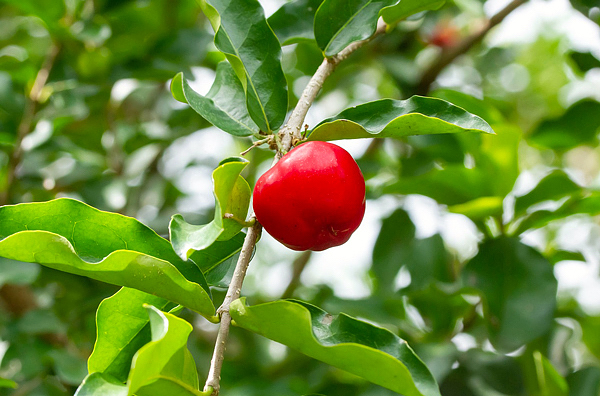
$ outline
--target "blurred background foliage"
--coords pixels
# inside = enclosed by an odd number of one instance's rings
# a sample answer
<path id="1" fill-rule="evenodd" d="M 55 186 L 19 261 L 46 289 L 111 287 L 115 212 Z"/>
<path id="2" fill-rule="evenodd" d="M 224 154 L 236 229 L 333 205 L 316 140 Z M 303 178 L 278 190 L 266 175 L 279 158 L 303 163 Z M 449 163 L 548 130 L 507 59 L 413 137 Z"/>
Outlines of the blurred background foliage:
<path id="1" fill-rule="evenodd" d="M 404 99 L 418 92 L 446 99 L 489 121 L 497 136 L 449 135 L 411 137 L 401 140 L 341 142 L 355 156 L 368 182 L 368 209 L 364 224 L 347 245 L 314 255 L 293 253 L 264 235 L 243 291 L 252 304 L 285 296 L 301 298 L 334 313 L 343 312 L 385 326 L 409 341 L 433 372 L 445 395 L 555 395 L 596 396 L 600 394 L 600 229 L 597 216 L 600 212 L 598 135 L 600 123 L 600 7 L 595 0 L 528 1 L 426 82 L 425 76 L 464 39 L 476 36 L 484 23 L 507 2 L 492 0 L 453 0 L 438 11 L 414 16 L 350 57 L 329 79 L 306 121 L 311 126 L 349 106 L 384 97 Z M 211 86 L 216 64 L 224 58 L 212 44 L 212 29 L 194 0 L 1 0 L 0 9 L 0 204 L 50 200 L 67 195 L 97 207 L 135 217 L 166 237 L 169 217 L 178 212 L 195 224 L 208 222 L 214 213 L 210 174 L 222 158 L 242 152 L 252 141 L 233 137 L 211 126 L 188 107 L 171 99 L 168 80 L 181 71 L 202 94 Z M 118 290 L 113 286 L 29 264 L 0 259 L 0 377 L 19 383 L 18 389 L 0 388 L 0 395 L 72 395 L 86 373 L 85 363 L 95 340 L 95 311 L 100 301 Z M 227 395 L 391 395 L 388 391 L 253 334 L 233 328 L 222 376 L 222 392 Z M 284 47 L 283 61 L 292 106 L 323 58 L 313 41 Z M 217 327 L 187 311 L 183 316 L 195 325 L 189 344 L 203 379 L 208 369 Z M 247 155 L 251 162 L 244 174 L 251 185 L 268 166 L 273 153 L 257 148 Z M 286 1 L 261 1 L 269 16 Z M 217 303 L 224 291 L 215 290 Z"/>

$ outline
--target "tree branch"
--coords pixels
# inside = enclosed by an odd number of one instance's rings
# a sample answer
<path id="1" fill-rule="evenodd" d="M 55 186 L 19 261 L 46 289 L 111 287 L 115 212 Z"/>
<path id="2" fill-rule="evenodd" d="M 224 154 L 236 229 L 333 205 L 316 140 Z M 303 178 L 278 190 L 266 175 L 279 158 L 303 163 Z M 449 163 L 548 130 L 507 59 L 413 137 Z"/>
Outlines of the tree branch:
<path id="1" fill-rule="evenodd" d="M 211 392 L 215 396 L 219 394 L 221 370 L 224 358 L 224 354 L 231 324 L 230 307 L 231 302 L 239 298 L 243 282 L 254 248 L 262 230 L 262 226 L 257 222 L 250 228 L 245 238 L 241 253 L 238 260 L 233 277 L 228 289 L 227 294 L 222 304 L 217 311 L 221 318 L 220 325 L 208 377 L 204 387 L 204 392 Z M 282 142 L 272 164 L 273 167 L 284 154 L 290 150 L 294 144 L 301 140 L 301 129 L 308 110 L 321 89 L 326 78 L 332 73 L 336 66 L 356 50 L 380 34 L 384 33 L 387 26 L 381 19 L 374 35 L 368 39 L 352 43 L 338 54 L 329 58 L 325 58 L 303 92 L 299 101 L 292 113 L 286 125 L 280 130 L 279 135 Z"/>
<path id="2" fill-rule="evenodd" d="M 467 37 L 455 46 L 443 51 L 438 58 L 423 74 L 417 86 L 416 93 L 420 95 L 424 95 L 428 93 L 431 86 L 443 69 L 451 63 L 458 57 L 468 52 L 471 48 L 482 40 L 490 30 L 502 22 L 510 13 L 523 4 L 528 0 L 513 0 L 503 9 L 489 19 L 481 29 L 472 35 Z"/>
<path id="3" fill-rule="evenodd" d="M 282 142 L 282 148 L 277 154 L 278 159 L 291 149 L 293 145 L 302 139 L 301 130 L 307 113 L 321 89 L 326 79 L 342 61 L 359 48 L 381 34 L 385 32 L 387 26 L 381 18 L 378 23 L 376 31 L 373 36 L 367 39 L 355 42 L 349 45 L 339 53 L 329 58 L 325 58 L 313 76 L 304 90 L 299 100 L 286 125 L 278 132 Z"/>
<path id="4" fill-rule="evenodd" d="M 60 49 L 59 45 L 52 43 L 50 50 L 46 56 L 40 70 L 37 74 L 30 92 L 26 99 L 25 105 L 22 118 L 17 130 L 17 134 L 15 142 L 15 147 L 12 154 L 9 159 L 6 177 L 6 187 L 0 195 L 0 205 L 5 205 L 9 203 L 15 178 L 16 169 L 21 160 L 23 152 L 22 143 L 23 139 L 30 133 L 36 110 L 37 105 L 41 98 L 43 89 L 45 86 L 54 63 Z"/>
<path id="5" fill-rule="evenodd" d="M 313 251 L 308 250 L 303 252 L 294 260 L 293 265 L 293 270 L 292 277 L 288 285 L 280 298 L 282 299 L 292 298 L 294 292 L 297 288 L 300 283 L 300 278 L 302 273 L 310 260 Z"/>

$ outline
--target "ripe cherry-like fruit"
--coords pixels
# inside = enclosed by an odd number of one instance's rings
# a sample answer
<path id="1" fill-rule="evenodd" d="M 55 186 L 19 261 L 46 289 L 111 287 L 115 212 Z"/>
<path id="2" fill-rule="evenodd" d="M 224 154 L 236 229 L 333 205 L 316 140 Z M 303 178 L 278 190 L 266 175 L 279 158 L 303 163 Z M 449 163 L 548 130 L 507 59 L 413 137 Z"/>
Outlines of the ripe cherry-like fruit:
<path id="1" fill-rule="evenodd" d="M 258 179 L 253 194 L 253 205 L 256 217 L 267 232 L 281 243 L 294 250 L 310 250 L 319 251 L 345 243 L 361 223 L 365 210 L 365 182 L 360 169 L 350 154 L 339 146 L 325 142 L 315 141 L 302 144 L 290 151 L 273 167 Z"/>

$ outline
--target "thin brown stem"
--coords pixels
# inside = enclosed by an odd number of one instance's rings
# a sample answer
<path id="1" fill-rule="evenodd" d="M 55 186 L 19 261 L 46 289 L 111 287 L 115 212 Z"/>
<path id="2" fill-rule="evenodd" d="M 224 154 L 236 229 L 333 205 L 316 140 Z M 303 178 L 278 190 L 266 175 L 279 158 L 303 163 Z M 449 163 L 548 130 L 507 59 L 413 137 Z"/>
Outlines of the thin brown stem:
<path id="1" fill-rule="evenodd" d="M 218 396 L 220 387 L 220 374 L 224 358 L 224 354 L 231 324 L 230 307 L 231 302 L 239 298 L 243 282 L 254 248 L 262 230 L 262 226 L 256 221 L 247 233 L 236 267 L 233 277 L 224 300 L 217 312 L 221 319 L 208 377 L 204 387 L 205 392 L 212 390 L 212 396 Z M 322 87 L 325 80 L 333 71 L 337 65 L 355 51 L 378 35 L 385 32 L 386 26 L 381 20 L 374 35 L 368 39 L 352 43 L 338 54 L 330 58 L 325 59 L 304 90 L 299 101 L 287 123 L 279 133 L 280 140 L 277 153 L 272 164 L 273 167 L 283 155 L 296 143 L 302 139 L 301 129 L 308 111 Z"/>
<path id="2" fill-rule="evenodd" d="M 231 323 L 231 316 L 229 311 L 231 302 L 239 298 L 242 286 L 254 248 L 260 236 L 263 227 L 257 222 L 255 223 L 248 231 L 230 284 L 225 298 L 222 304 L 217 311 L 221 319 L 210 368 L 207 380 L 205 384 L 204 391 L 213 390 L 213 395 L 218 395 L 219 391 L 220 375 L 223 362 L 225 349 Z"/>
<path id="3" fill-rule="evenodd" d="M 458 57 L 468 52 L 471 48 L 482 40 L 490 30 L 502 22 L 510 13 L 523 4 L 528 0 L 513 0 L 503 9 L 493 16 L 475 33 L 465 38 L 455 46 L 443 51 L 438 58 L 423 74 L 417 86 L 416 93 L 422 95 L 426 95 L 429 91 L 431 86 L 441 72 L 443 70 Z"/>
<path id="4" fill-rule="evenodd" d="M 327 77 L 334 71 L 338 64 L 344 60 L 355 51 L 370 41 L 375 37 L 385 32 L 387 25 L 380 19 L 374 35 L 368 39 L 355 42 L 349 45 L 338 54 L 328 58 L 325 58 L 307 85 L 302 94 L 286 125 L 278 132 L 282 142 L 282 147 L 276 157 L 281 158 L 291 147 L 302 139 L 302 127 L 307 113 L 321 89 Z"/>
<path id="5" fill-rule="evenodd" d="M 310 259 L 313 252 L 309 250 L 304 252 L 303 252 L 294 260 L 293 265 L 293 270 L 292 277 L 288 285 L 280 298 L 282 299 L 292 298 L 293 294 L 297 288 L 300 284 L 300 278 Z"/>
<path id="6" fill-rule="evenodd" d="M 6 187 L 0 195 L 0 205 L 4 205 L 10 202 L 16 170 L 21 160 L 23 153 L 22 143 L 25 137 L 30 133 L 38 104 L 42 98 L 43 89 L 46 84 L 55 60 L 58 54 L 60 49 L 59 45 L 53 43 L 48 53 L 45 58 L 40 70 L 37 74 L 30 92 L 26 99 L 23 115 L 17 130 L 17 134 L 14 149 L 9 159 L 6 174 Z"/>

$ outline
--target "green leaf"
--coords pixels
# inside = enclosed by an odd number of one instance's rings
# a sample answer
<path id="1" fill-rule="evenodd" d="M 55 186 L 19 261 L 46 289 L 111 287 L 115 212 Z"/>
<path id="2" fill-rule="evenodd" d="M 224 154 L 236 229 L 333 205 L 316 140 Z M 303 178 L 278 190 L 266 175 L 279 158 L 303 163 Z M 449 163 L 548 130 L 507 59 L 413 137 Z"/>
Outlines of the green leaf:
<path id="1" fill-rule="evenodd" d="M 315 41 L 313 22 L 315 13 L 324 0 L 296 0 L 287 3 L 282 6 L 272 15 L 268 19 L 269 24 L 283 46 L 296 43 L 303 41 Z"/>
<path id="2" fill-rule="evenodd" d="M 542 227 L 548 225 L 551 221 L 561 220 L 570 216 L 578 214 L 595 215 L 600 214 L 600 192 L 584 192 L 580 194 L 576 194 L 568 199 L 558 208 L 554 210 L 541 210 L 535 211 L 512 224 L 510 229 L 516 234 L 520 234 L 528 230 Z"/>
<path id="3" fill-rule="evenodd" d="M 575 63 L 580 71 L 584 73 L 594 68 L 600 68 L 600 60 L 590 52 L 581 52 L 573 51 L 568 54 Z"/>
<path id="4" fill-rule="evenodd" d="M 406 342 L 387 330 L 342 314 L 333 316 L 310 304 L 298 301 L 278 301 L 252 306 L 246 306 L 244 298 L 231 303 L 231 315 L 237 325 L 297 350 L 306 355 L 342 369 L 406 396 L 427 396 L 440 395 L 438 387 L 431 373 Z"/>
<path id="5" fill-rule="evenodd" d="M 552 265 L 536 250 L 521 243 L 518 239 L 505 237 L 487 240 L 480 246 L 478 254 L 466 264 L 462 274 L 463 283 L 479 290 L 485 303 L 485 315 L 490 333 L 490 340 L 496 349 L 509 351 L 514 350 L 544 334 L 551 328 L 556 302 L 557 281 L 554 276 Z"/>
<path id="6" fill-rule="evenodd" d="M 49 351 L 48 356 L 53 360 L 53 368 L 56 374 L 64 384 L 75 385 L 80 384 L 87 374 L 85 363 L 85 360 L 78 356 L 73 355 L 72 353 L 64 349 L 57 349 Z"/>
<path id="7" fill-rule="evenodd" d="M 425 11 L 432 10 L 436 10 L 440 8 L 445 4 L 445 0 L 402 0 L 400 3 L 394 6 L 384 9 L 381 15 L 386 23 L 393 24 L 405 19 L 410 16 Z"/>
<path id="8" fill-rule="evenodd" d="M 182 73 L 176 74 L 171 83 L 171 91 L 175 99 L 181 102 L 189 104 L 191 108 L 216 127 L 235 136 L 249 136 L 258 132 L 258 128 L 248 113 L 245 102 L 246 100 L 244 88 L 228 62 L 224 61 L 217 65 L 215 81 L 206 96 L 200 95 L 191 88 Z"/>
<path id="9" fill-rule="evenodd" d="M 497 217 L 502 215 L 503 207 L 503 198 L 499 197 L 481 197 L 464 203 L 455 205 L 448 207 L 449 212 L 462 214 L 474 221 L 480 221 L 490 217 Z"/>
<path id="10" fill-rule="evenodd" d="M 126 382 L 133 356 L 142 346 L 151 341 L 149 318 L 144 304 L 152 305 L 162 310 L 169 306 L 169 301 L 134 289 L 123 288 L 114 295 L 102 301 L 97 310 L 96 319 L 97 337 L 93 352 L 88 360 L 88 369 L 90 373 L 99 372 L 109 375 L 120 381 Z"/>
<path id="11" fill-rule="evenodd" d="M 377 289 L 381 292 L 394 292 L 394 280 L 402 267 L 406 268 L 411 276 L 411 283 L 408 290 L 417 290 L 425 288 L 435 281 L 450 282 L 449 265 L 450 261 L 441 237 L 438 233 L 428 238 L 420 239 L 415 239 L 415 227 L 405 211 L 401 209 L 394 212 L 391 216 L 384 220 L 373 251 L 373 259 L 372 270 L 377 281 Z"/>
<path id="12" fill-rule="evenodd" d="M 153 306 L 146 306 L 150 320 L 152 336 L 152 341 L 141 348 L 134 358 L 131 371 L 128 379 L 129 395 L 137 394 L 138 390 L 152 382 L 162 378 L 167 378 L 183 384 L 192 389 L 197 390 L 199 383 L 195 364 L 187 347 L 187 339 L 193 328 L 188 322 L 171 314 L 162 312 Z"/>
<path id="13" fill-rule="evenodd" d="M 133 288 L 150 293 L 186 306 L 206 316 L 213 316 L 214 310 L 207 283 L 201 271 L 192 261 L 183 261 L 175 253 L 168 242 L 137 220 L 118 214 L 100 211 L 76 200 L 63 198 L 52 201 L 0 207 L 0 256 L 19 261 L 35 262 L 51 268 L 109 283 Z"/>
<path id="14" fill-rule="evenodd" d="M 266 132 L 273 132 L 283 124 L 287 111 L 288 100 L 287 83 L 281 65 L 281 47 L 274 33 L 266 21 L 262 7 L 257 0 L 199 0 L 201 7 L 210 21 L 215 32 L 215 46 L 227 56 L 246 92 L 246 101 L 249 114 L 260 129 Z"/>
<path id="15" fill-rule="evenodd" d="M 561 116 L 557 118 L 543 121 L 529 136 L 529 140 L 533 143 L 539 146 L 556 150 L 567 150 L 572 148 L 581 144 L 597 144 L 597 136 L 600 126 L 600 102 L 589 100 L 582 100 L 573 105 Z"/>
<path id="16" fill-rule="evenodd" d="M 535 383 L 530 385 L 530 393 L 542 396 L 569 396 L 569 389 L 566 381 L 557 371 L 553 366 L 551 362 L 538 351 L 536 351 L 532 354 L 535 373 Z"/>
<path id="17" fill-rule="evenodd" d="M 450 205 L 462 204 L 483 197 L 488 197 L 493 194 L 487 180 L 490 177 L 477 168 L 469 169 L 462 166 L 451 165 L 443 169 L 436 169 L 421 175 L 413 177 L 401 177 L 394 183 L 384 188 L 384 193 L 406 194 L 418 194 L 427 196 L 435 199 L 438 203 Z"/>
<path id="18" fill-rule="evenodd" d="M 198 263 L 206 278 L 209 285 L 220 287 L 228 287 L 239 255 L 238 254 L 242 247 L 246 235 L 244 232 L 240 232 L 228 241 L 217 241 L 207 248 L 199 251 L 194 251 L 190 257 L 194 262 Z"/>
<path id="19" fill-rule="evenodd" d="M 600 368 L 595 366 L 587 366 L 570 374 L 566 377 L 569 388 L 569 396 L 592 396 L 600 394 Z"/>
<path id="20" fill-rule="evenodd" d="M 41 268 L 39 265 L 32 263 L 27 263 L 19 262 L 3 258 L 0 258 L 0 287 L 7 283 L 16 284 L 30 284 L 34 282 L 40 273 Z"/>
<path id="21" fill-rule="evenodd" d="M 336 116 L 323 121 L 315 127 L 309 135 L 308 140 L 315 140 L 326 141 L 343 139 L 401 137 L 412 135 L 418 135 L 469 132 L 477 132 L 494 133 L 490 126 L 481 118 L 467 112 L 461 108 L 443 100 L 429 97 L 414 96 L 406 100 L 383 99 L 367 103 L 346 109 Z"/>
<path id="22" fill-rule="evenodd" d="M 17 387 L 17 383 L 11 380 L 4 378 L 0 377 L 0 388 L 7 388 L 16 389 Z"/>
<path id="23" fill-rule="evenodd" d="M 318 45 L 328 57 L 338 53 L 353 42 L 369 38 L 375 33 L 378 19 L 383 8 L 397 4 L 400 0 L 348 0 L 344 1 L 336 0 L 324 0 L 315 15 L 314 22 L 314 34 Z"/>
<path id="24" fill-rule="evenodd" d="M 559 169 L 556 169 L 543 178 L 530 192 L 522 196 L 516 197 L 515 204 L 515 217 L 516 217 L 523 213 L 531 206 L 545 201 L 558 200 L 568 195 L 581 191 L 581 187 L 576 183 L 563 171 Z"/>
<path id="25" fill-rule="evenodd" d="M 195 250 L 205 250 L 217 241 L 227 241 L 239 233 L 244 226 L 233 219 L 224 218 L 224 214 L 232 214 L 239 220 L 245 221 L 248 211 L 251 193 L 251 189 L 246 181 L 240 174 L 249 162 L 242 158 L 235 157 L 222 161 L 219 167 L 214 170 L 212 175 L 215 200 L 215 215 L 213 221 L 205 225 L 192 225 L 186 222 L 181 215 L 174 215 L 169 226 L 172 246 L 177 254 L 184 259 L 189 258 Z M 218 255 L 225 258 L 230 256 L 238 250 L 237 243 L 222 244 L 212 250 L 218 251 Z M 208 264 L 199 264 L 201 268 L 212 265 L 210 260 Z"/>
<path id="26" fill-rule="evenodd" d="M 136 395 L 143 396 L 170 394 L 175 395 L 208 396 L 198 390 L 199 382 L 195 364 L 187 345 L 188 337 L 192 330 L 192 326 L 186 321 L 171 314 L 162 312 L 156 308 L 147 304 L 146 308 L 150 323 L 152 340 L 145 345 L 135 354 L 126 384 L 119 386 L 119 382 L 109 375 L 102 373 L 91 373 L 81 385 L 76 394 L 77 396 L 102 395 L 101 391 L 108 396 L 112 390 L 115 395 L 131 396 Z"/>

